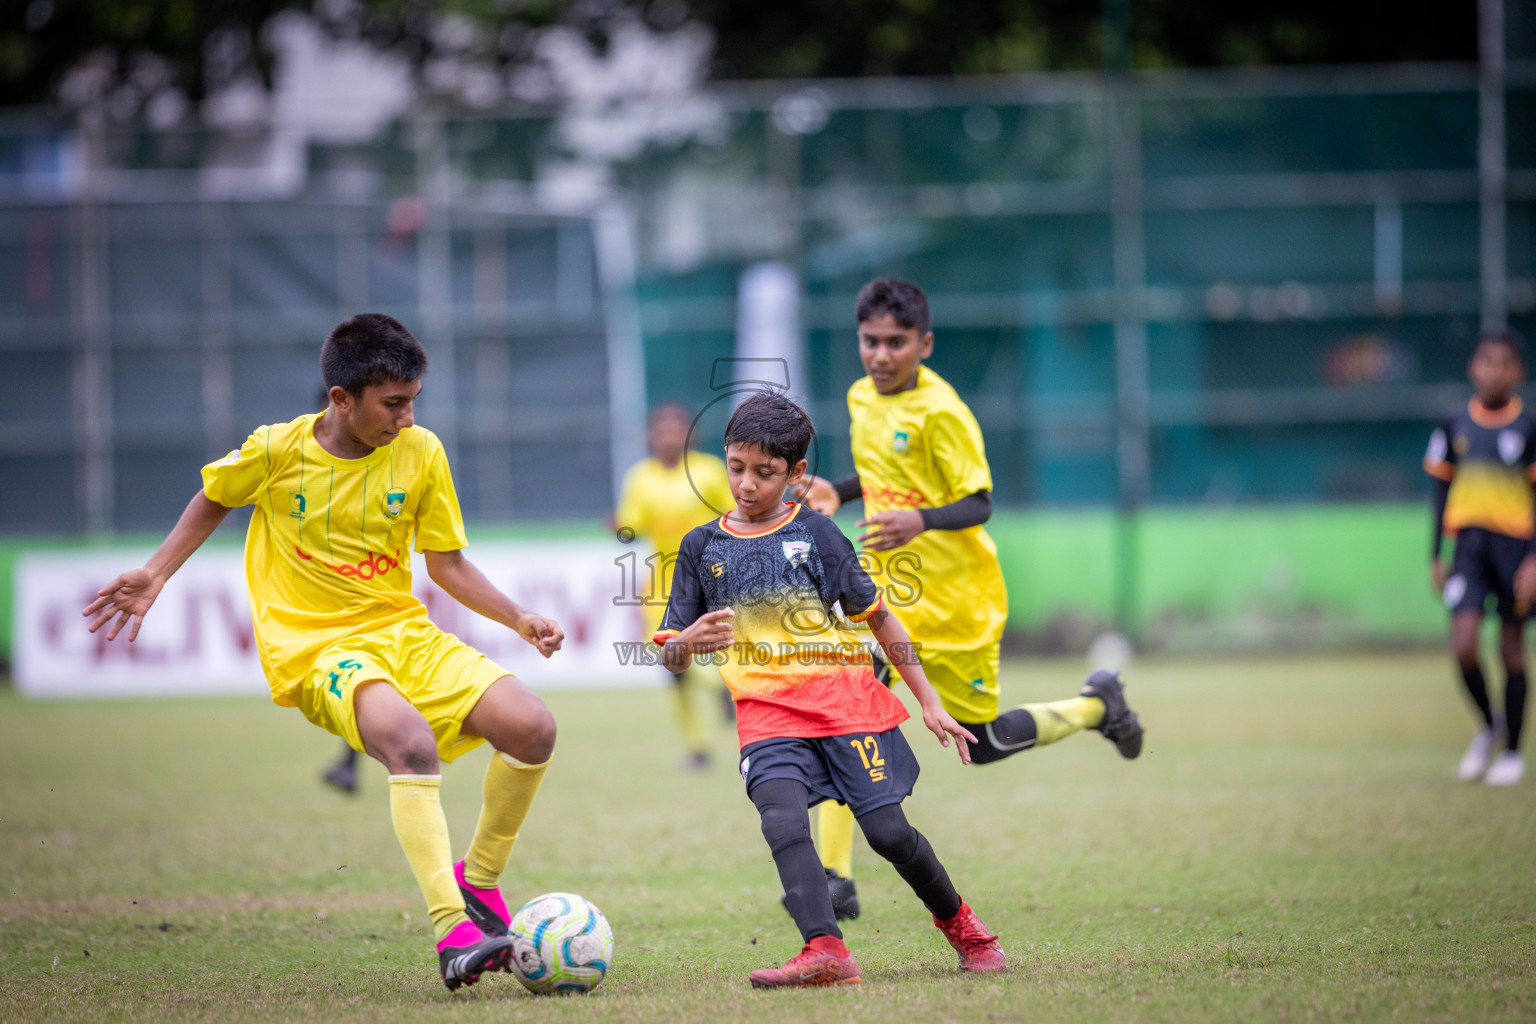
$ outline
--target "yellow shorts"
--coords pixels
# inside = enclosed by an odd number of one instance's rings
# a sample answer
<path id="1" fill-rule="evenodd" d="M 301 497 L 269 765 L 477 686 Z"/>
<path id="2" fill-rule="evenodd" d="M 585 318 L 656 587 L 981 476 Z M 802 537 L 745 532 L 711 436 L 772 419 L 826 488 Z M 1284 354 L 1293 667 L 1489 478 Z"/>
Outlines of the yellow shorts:
<path id="1" fill-rule="evenodd" d="M 990 721 L 997 717 L 1000 691 L 998 680 L 1000 665 L 1000 641 L 984 647 L 966 651 L 938 651 L 925 648 L 921 654 L 921 664 L 943 707 L 959 722 L 972 724 Z"/>
<path id="2" fill-rule="evenodd" d="M 463 722 L 485 691 L 501 677 L 513 675 L 473 648 L 425 620 L 409 620 L 372 633 L 349 636 L 330 645 L 317 657 L 298 694 L 300 710 L 311 722 L 343 738 L 354 750 L 364 751 L 352 704 L 357 686 L 374 681 L 390 682 L 424 717 L 435 734 L 440 760 L 450 762 L 485 742 L 482 738 L 460 734 Z"/>

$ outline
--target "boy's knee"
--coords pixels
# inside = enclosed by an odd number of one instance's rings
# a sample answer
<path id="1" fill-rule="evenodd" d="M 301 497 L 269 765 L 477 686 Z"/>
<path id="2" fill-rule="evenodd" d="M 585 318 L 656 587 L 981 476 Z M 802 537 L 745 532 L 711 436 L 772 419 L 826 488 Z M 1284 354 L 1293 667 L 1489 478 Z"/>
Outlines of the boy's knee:
<path id="1" fill-rule="evenodd" d="M 793 809 L 785 806 L 772 806 L 761 809 L 761 829 L 765 840 L 774 854 L 797 842 L 810 840 L 808 816 L 803 812 L 797 814 Z"/>
<path id="2" fill-rule="evenodd" d="M 896 863 L 903 863 L 911 858 L 918 845 L 917 831 L 907 820 L 898 805 L 891 805 L 869 812 L 858 820 L 867 841 L 874 852 L 885 860 Z"/>
<path id="3" fill-rule="evenodd" d="M 542 701 L 534 697 L 513 716 L 503 712 L 490 735 L 485 736 L 496 749 L 527 764 L 542 764 L 551 758 L 555 744 L 557 729 L 554 717 Z"/>
<path id="4" fill-rule="evenodd" d="M 554 716 L 540 699 L 528 723 L 527 736 L 528 755 L 532 763 L 541 763 L 550 759 L 554 750 L 557 734 L 557 726 Z"/>
<path id="5" fill-rule="evenodd" d="M 370 738 L 368 743 L 393 774 L 437 774 L 439 770 L 438 754 L 435 737 L 425 720 L 418 723 L 405 723 L 383 730 L 383 735 Z"/>

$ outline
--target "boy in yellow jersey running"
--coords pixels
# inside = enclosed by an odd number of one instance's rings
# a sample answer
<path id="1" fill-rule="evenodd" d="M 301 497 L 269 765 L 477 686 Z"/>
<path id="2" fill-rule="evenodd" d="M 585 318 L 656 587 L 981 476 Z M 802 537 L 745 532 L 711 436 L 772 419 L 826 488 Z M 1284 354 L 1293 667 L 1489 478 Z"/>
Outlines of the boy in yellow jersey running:
<path id="1" fill-rule="evenodd" d="M 1007 596 L 995 546 L 982 525 L 990 516 L 992 481 L 977 420 L 949 384 L 923 364 L 934 348 L 927 297 L 914 283 L 881 278 L 866 284 L 856 299 L 859 353 L 867 374 L 847 392 L 856 475 L 835 483 L 814 477 L 807 489 L 806 504 L 830 516 L 844 503 L 862 497 L 865 504 L 863 550 L 875 553 L 871 575 L 908 627 L 924 669 L 946 711 L 979 739 L 970 749 L 973 763 L 988 764 L 1024 750 L 1053 743 L 1081 729 L 1096 729 L 1114 742 L 1123 758 L 1137 758 L 1142 746 L 1142 726 L 1126 704 L 1118 676 L 1103 671 L 1092 674 L 1075 699 L 1022 706 L 998 715 L 1000 642 L 1007 615 Z M 827 801 L 818 812 L 818 844 L 839 917 L 857 917 L 859 908 L 851 874 L 853 817 L 845 806 Z"/>
<path id="2" fill-rule="evenodd" d="M 392 823 L 433 918 L 441 975 L 449 990 L 475 983 L 484 971 L 509 969 L 508 911 L 497 884 L 552 754 L 557 726 L 543 702 L 506 670 L 432 623 L 411 590 L 413 545 L 435 583 L 464 605 L 511 628 L 548 658 L 565 638 L 556 621 L 528 612 L 499 591 L 463 556 L 466 536 L 444 449 L 434 434 L 414 425 L 413 408 L 428 361 L 418 341 L 396 319 L 363 313 L 336 326 L 322 347 L 321 364 L 330 404 L 322 412 L 257 429 L 239 449 L 202 469 L 203 486 L 147 565 L 116 577 L 84 611 L 93 632 L 105 627 L 110 641 L 126 627 L 131 642 L 167 580 L 238 505 L 254 505 L 244 551 L 256 641 L 275 704 L 291 707 L 388 767 Z M 484 805 L 465 859 L 454 864 L 439 794 L 441 761 L 451 761 L 488 740 L 497 752 L 484 776 Z"/>
<path id="3" fill-rule="evenodd" d="M 637 572 L 644 632 L 640 635 L 648 642 L 661 625 L 682 538 L 697 524 L 730 508 L 733 502 L 724 462 L 717 456 L 688 449 L 691 420 L 681 405 L 663 404 L 651 412 L 646 440 L 651 455 L 629 468 L 622 483 L 619 505 L 613 518 L 613 526 L 646 541 L 654 552 Z M 709 766 L 709 741 L 696 709 L 698 695 L 711 687 L 724 695 L 726 708 L 734 708 L 716 669 L 692 665 L 672 680 L 677 720 L 684 739 L 688 768 L 698 770 Z"/>

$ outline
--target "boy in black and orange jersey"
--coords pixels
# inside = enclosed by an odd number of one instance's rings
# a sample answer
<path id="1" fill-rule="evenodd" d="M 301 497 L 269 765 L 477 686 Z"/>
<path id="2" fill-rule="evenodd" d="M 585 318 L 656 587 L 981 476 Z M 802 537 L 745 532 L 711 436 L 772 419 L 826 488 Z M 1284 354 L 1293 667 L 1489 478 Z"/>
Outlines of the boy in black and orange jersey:
<path id="1" fill-rule="evenodd" d="M 734 412 L 725 434 L 727 467 L 734 505 L 728 513 L 690 531 L 682 541 L 663 625 L 654 638 L 670 671 L 681 672 L 695 654 L 720 653 L 721 671 L 737 702 L 741 776 L 756 808 L 804 946 L 785 966 L 751 972 L 754 988 L 857 984 L 860 967 L 843 943 L 819 858 L 810 840 L 807 806 L 830 799 L 849 804 L 873 849 L 887 859 L 922 901 L 968 972 L 992 972 L 1006 966 L 998 941 L 961 899 L 926 838 L 908 822 L 900 806 L 918 779 L 919 764 L 898 727 L 909 715 L 899 699 L 876 680 L 868 652 L 851 622 L 865 622 L 891 661 L 907 660 L 902 675 L 921 707 L 924 725 L 947 747 L 953 738 L 964 761 L 976 739 L 947 713 L 916 660 L 904 658 L 911 639 L 882 599 L 847 538 L 831 520 L 785 496 L 804 474 L 813 429 L 806 413 L 781 394 L 766 392 L 749 398 Z"/>
<path id="2" fill-rule="evenodd" d="M 1536 528 L 1536 417 L 1524 410 L 1516 390 L 1526 377 L 1524 342 L 1512 332 L 1494 332 L 1483 335 L 1468 366 L 1476 393 L 1466 409 L 1448 418 L 1432 435 L 1423 465 L 1435 479 L 1432 581 L 1451 613 L 1451 641 L 1468 692 L 1484 722 L 1460 761 L 1459 776 L 1468 782 L 1480 778 L 1490 785 L 1515 785 L 1524 777 L 1520 744 L 1527 688 L 1522 629 L 1536 591 L 1536 559 L 1531 552 Z M 1478 657 L 1478 635 L 1488 597 L 1493 596 L 1502 623 L 1501 644 L 1506 680 L 1504 715 L 1494 712 Z M 1448 567 L 1441 557 L 1442 537 L 1448 532 L 1456 537 L 1454 558 Z"/>

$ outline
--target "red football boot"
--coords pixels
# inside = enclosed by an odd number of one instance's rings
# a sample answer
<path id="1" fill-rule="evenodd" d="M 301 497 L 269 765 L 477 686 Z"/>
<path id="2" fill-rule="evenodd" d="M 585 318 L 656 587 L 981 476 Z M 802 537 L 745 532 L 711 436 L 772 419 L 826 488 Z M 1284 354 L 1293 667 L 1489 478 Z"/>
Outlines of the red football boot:
<path id="1" fill-rule="evenodd" d="M 840 940 L 829 937 L 816 937 L 807 943 L 799 954 L 792 958 L 781 968 L 762 969 L 751 972 L 749 978 L 753 988 L 806 987 L 855 984 L 861 983 L 860 969 L 856 961 Z"/>
<path id="2" fill-rule="evenodd" d="M 960 910 L 954 917 L 946 921 L 942 921 L 935 917 L 933 921 L 958 954 L 960 969 L 979 973 L 1002 971 L 1006 965 L 1005 955 L 998 942 L 998 937 L 990 932 L 967 903 L 962 902 Z"/>

